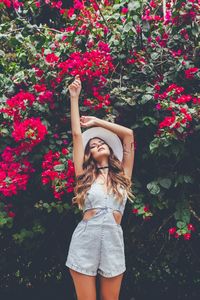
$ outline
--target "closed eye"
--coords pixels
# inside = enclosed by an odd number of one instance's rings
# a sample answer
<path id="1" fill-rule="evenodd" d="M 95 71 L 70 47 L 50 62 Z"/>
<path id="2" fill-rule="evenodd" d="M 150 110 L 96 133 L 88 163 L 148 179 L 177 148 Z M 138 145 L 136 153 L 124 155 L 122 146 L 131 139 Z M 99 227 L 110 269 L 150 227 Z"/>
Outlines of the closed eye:
<path id="1" fill-rule="evenodd" d="M 92 144 L 92 146 L 90 146 L 90 149 L 92 149 L 98 146 L 101 146 L 106 143 L 104 142 L 101 143 L 97 145 L 98 144 Z"/>

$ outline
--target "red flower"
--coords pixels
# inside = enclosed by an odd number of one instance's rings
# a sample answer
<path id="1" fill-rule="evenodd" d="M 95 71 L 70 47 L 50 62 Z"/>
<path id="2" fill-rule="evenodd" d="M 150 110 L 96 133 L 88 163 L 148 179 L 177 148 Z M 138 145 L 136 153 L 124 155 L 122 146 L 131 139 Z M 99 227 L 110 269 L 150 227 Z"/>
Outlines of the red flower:
<path id="1" fill-rule="evenodd" d="M 186 233 L 183 235 L 185 240 L 189 240 L 191 238 L 191 234 L 190 233 Z"/>
<path id="2" fill-rule="evenodd" d="M 46 90 L 47 89 L 45 84 L 36 84 L 32 87 L 34 88 L 37 93 L 38 91 L 38 93 Z"/>
<path id="3" fill-rule="evenodd" d="M 53 97 L 53 93 L 51 91 L 47 90 L 41 93 L 40 94 L 38 98 L 38 101 L 42 104 L 47 103 L 49 103 L 47 102 L 52 103 Z"/>
<path id="4" fill-rule="evenodd" d="M 146 212 L 150 210 L 149 209 L 146 205 L 143 209 L 145 213 Z"/>
<path id="5" fill-rule="evenodd" d="M 16 140 L 15 141 L 29 140 L 29 142 L 27 142 L 33 146 L 34 146 L 42 141 L 47 133 L 47 131 L 46 126 L 42 124 L 39 117 L 37 118 L 32 118 L 26 119 L 22 122 L 18 123 L 14 123 L 14 129 L 12 133 L 12 137 Z"/>
<path id="6" fill-rule="evenodd" d="M 30 173 L 35 171 L 32 167 L 30 163 L 25 159 L 23 159 L 19 162 L 15 162 L 16 157 L 20 155 L 22 153 L 18 153 L 17 148 L 14 148 L 6 147 L 1 156 L 3 160 L 3 161 L 0 162 L 0 192 L 5 196 L 11 196 L 16 195 L 18 190 L 26 190 L 26 186 L 29 178 L 30 177 Z"/>
<path id="7" fill-rule="evenodd" d="M 67 155 L 69 152 L 69 150 L 65 148 L 62 149 L 62 154 L 65 155 Z"/>
<path id="8" fill-rule="evenodd" d="M 14 212 L 10 211 L 9 210 L 8 215 L 9 217 L 14 218 L 16 214 Z"/>
<path id="9" fill-rule="evenodd" d="M 173 235 L 176 231 L 176 227 L 172 227 L 171 229 L 170 227 L 168 231 L 170 235 Z"/>
<path id="10" fill-rule="evenodd" d="M 48 53 L 50 54 L 47 54 L 45 59 L 47 62 L 51 64 L 56 63 L 59 61 L 59 57 L 57 56 L 53 53 Z"/>
<path id="11" fill-rule="evenodd" d="M 138 209 L 132 209 L 132 211 L 135 215 L 136 214 L 138 213 Z"/>
<path id="12" fill-rule="evenodd" d="M 188 79 L 193 79 L 194 78 L 194 74 L 198 72 L 200 70 L 197 68 L 190 68 L 186 70 L 185 71 L 185 77 Z"/>
<path id="13" fill-rule="evenodd" d="M 1 0 L 0 3 L 4 3 L 7 7 L 11 7 L 11 1 L 9 0 Z"/>
<path id="14" fill-rule="evenodd" d="M 195 231 L 195 228 L 194 227 L 191 223 L 187 225 L 188 230 Z"/>
<path id="15" fill-rule="evenodd" d="M 72 161 L 65 156 L 68 154 L 68 149 L 64 148 L 63 147 L 62 152 L 62 153 L 58 151 L 54 153 L 53 153 L 51 149 L 49 152 L 45 154 L 43 164 L 42 162 L 42 167 L 44 171 L 42 173 L 42 182 L 44 185 L 50 183 L 51 183 L 51 187 L 53 188 L 54 193 L 54 197 L 59 200 L 62 200 L 61 197 L 64 193 L 73 191 L 74 177 L 73 179 L 74 173 L 74 166 Z M 65 158 L 68 166 L 65 168 L 63 168 L 63 161 Z M 55 171 L 57 165 L 59 168 L 59 164 L 61 166 L 61 170 Z M 61 155 L 63 153 L 64 157 Z"/>

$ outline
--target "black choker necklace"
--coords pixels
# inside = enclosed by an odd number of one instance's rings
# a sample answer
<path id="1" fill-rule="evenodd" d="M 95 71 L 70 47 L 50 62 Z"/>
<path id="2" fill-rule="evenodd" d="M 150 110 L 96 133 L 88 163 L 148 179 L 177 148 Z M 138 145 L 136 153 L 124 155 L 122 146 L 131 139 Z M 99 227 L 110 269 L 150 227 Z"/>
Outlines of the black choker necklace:
<path id="1" fill-rule="evenodd" d="M 109 166 L 106 166 L 102 167 L 97 167 L 97 169 L 102 169 L 109 168 Z"/>

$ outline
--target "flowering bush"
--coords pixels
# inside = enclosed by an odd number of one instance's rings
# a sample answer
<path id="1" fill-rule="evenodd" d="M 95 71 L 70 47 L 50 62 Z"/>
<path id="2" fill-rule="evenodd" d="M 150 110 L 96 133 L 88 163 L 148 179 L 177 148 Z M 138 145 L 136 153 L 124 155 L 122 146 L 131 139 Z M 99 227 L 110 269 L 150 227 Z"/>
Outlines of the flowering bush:
<path id="1" fill-rule="evenodd" d="M 3 195 L 7 197 L 10 196 L 17 194 L 18 190 L 26 190 L 26 186 L 31 173 L 35 172 L 35 170 L 31 165 L 28 160 L 24 158 L 24 159 L 19 160 L 18 155 L 19 155 L 18 151 L 15 151 L 18 149 L 13 149 L 7 146 L 1 155 L 2 160 L 0 163 L 0 191 Z"/>
<path id="2" fill-rule="evenodd" d="M 199 36 L 200 30 L 198 13 L 200 8 L 198 0 L 188 0 L 166 1 L 166 7 L 161 0 L 144 1 L 112 0 L 84 0 L 64 1 L 38 0 L 34 1 L 2 0 L 0 4 L 0 110 L 1 114 L 0 135 L 1 144 L 0 173 L 0 226 L 2 231 L 7 227 L 12 228 L 13 219 L 17 221 L 24 206 L 23 199 L 27 197 L 26 202 L 29 206 L 23 216 L 29 220 L 32 209 L 45 209 L 53 215 L 54 207 L 64 215 L 64 207 L 68 212 L 72 209 L 71 200 L 75 180 L 72 157 L 70 117 L 68 100 L 69 96 L 66 86 L 76 74 L 80 74 L 83 85 L 80 100 L 80 112 L 124 124 L 134 130 L 137 145 L 133 179 L 133 191 L 136 198 L 130 209 L 131 217 L 127 241 L 131 257 L 138 257 L 138 271 L 143 258 L 133 254 L 133 232 L 138 232 L 138 238 L 151 227 L 148 237 L 157 236 L 162 232 L 164 238 L 174 237 L 174 243 L 196 238 L 194 232 L 198 232 L 199 211 L 199 154 L 200 84 Z M 22 242 L 26 239 L 34 238 L 35 231 L 45 234 L 36 220 L 39 229 L 16 233 L 13 237 Z M 134 285 L 145 274 L 149 274 L 149 266 L 147 272 L 134 272 Z M 155 276 L 150 274 L 151 279 L 160 277 L 160 268 Z M 165 275 L 162 282 L 166 281 Z"/>
<path id="3" fill-rule="evenodd" d="M 42 164 L 43 170 L 44 170 L 41 175 L 42 177 L 42 183 L 45 185 L 49 183 L 51 183 L 51 187 L 53 188 L 54 192 L 54 197 L 59 200 L 61 200 L 61 196 L 66 192 L 69 193 L 73 191 L 74 175 L 74 168 L 72 160 L 70 159 L 69 152 L 67 148 L 63 148 L 60 152 L 52 153 L 52 150 L 51 150 L 45 154 L 43 163 Z"/>

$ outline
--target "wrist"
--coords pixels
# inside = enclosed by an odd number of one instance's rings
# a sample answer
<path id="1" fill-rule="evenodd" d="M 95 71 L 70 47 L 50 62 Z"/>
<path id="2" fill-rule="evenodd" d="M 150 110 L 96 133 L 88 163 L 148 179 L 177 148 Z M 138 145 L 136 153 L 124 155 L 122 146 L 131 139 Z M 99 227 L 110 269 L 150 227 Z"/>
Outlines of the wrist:
<path id="1" fill-rule="evenodd" d="M 74 100 L 78 100 L 79 98 L 79 96 L 71 96 L 70 94 L 70 99 Z"/>
<path id="2" fill-rule="evenodd" d="M 95 126 L 100 126 L 100 123 L 101 119 L 100 119 L 96 117 L 95 116 L 94 123 Z"/>

